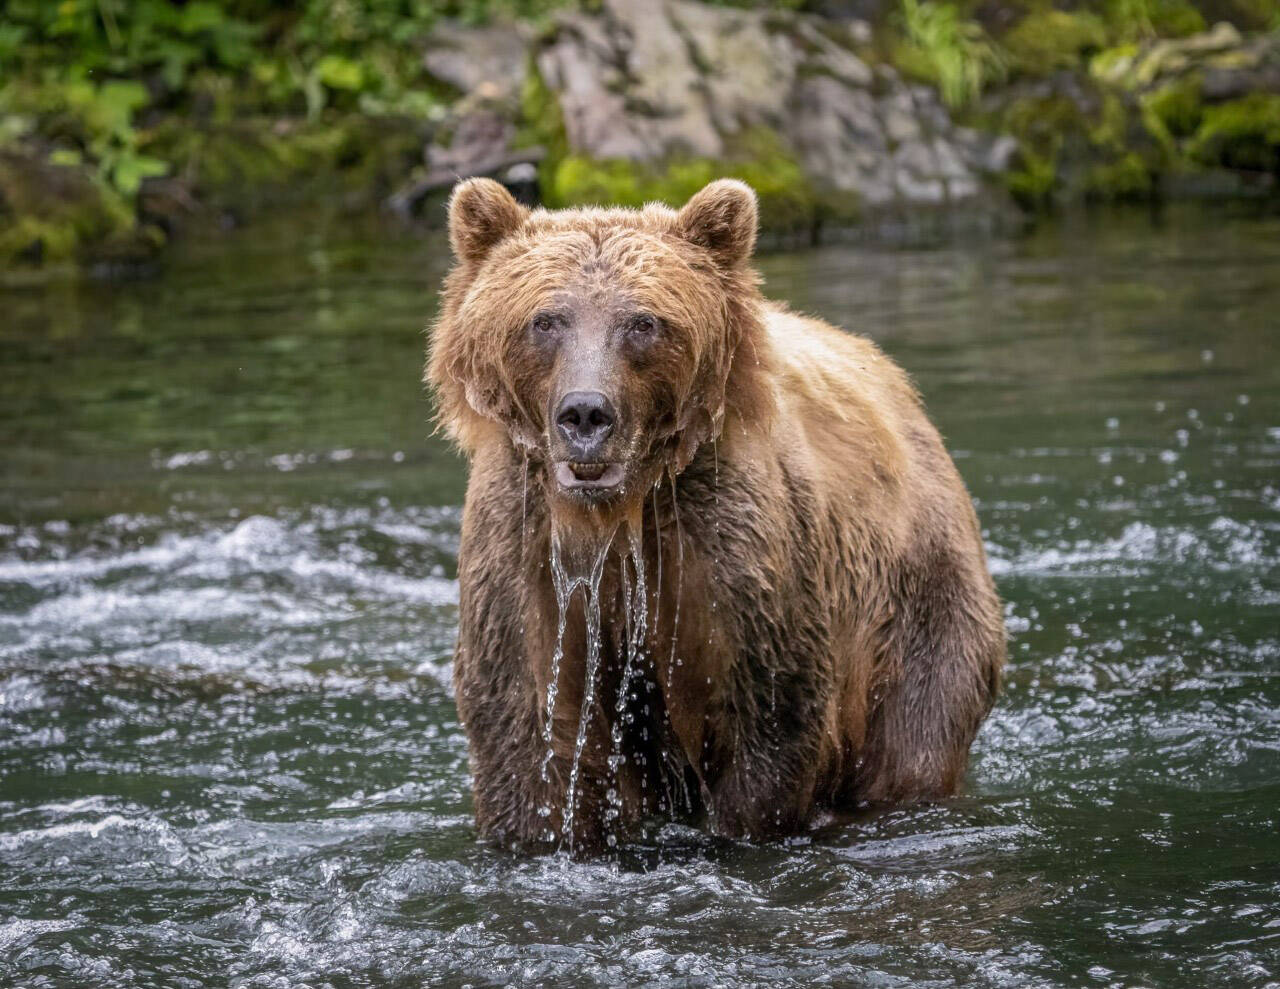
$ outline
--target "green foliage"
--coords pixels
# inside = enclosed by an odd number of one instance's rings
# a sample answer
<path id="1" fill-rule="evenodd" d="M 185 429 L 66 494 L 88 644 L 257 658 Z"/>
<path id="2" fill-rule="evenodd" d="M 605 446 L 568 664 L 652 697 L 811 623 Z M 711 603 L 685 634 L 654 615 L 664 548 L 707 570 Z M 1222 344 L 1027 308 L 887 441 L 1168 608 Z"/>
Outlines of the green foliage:
<path id="1" fill-rule="evenodd" d="M 492 16 L 538 17 L 564 0 L 302 0 L 293 4 L 270 0 L 55 0 L 7 0 L 0 30 L 0 123 L 15 117 L 35 120 L 39 135 L 53 141 L 59 154 L 78 152 L 127 197 L 133 197 L 144 178 L 166 173 L 166 162 L 140 152 L 146 138 L 137 121 L 155 111 L 223 121 L 254 114 L 317 117 L 328 107 L 371 114 L 430 117 L 441 109 L 437 84 L 426 75 L 415 40 L 425 37 L 442 16 L 477 22 Z"/>
<path id="2" fill-rule="evenodd" d="M 956 4 L 945 0 L 901 0 L 900 18 L 905 38 L 896 53 L 896 61 L 903 70 L 937 85 L 945 102 L 953 108 L 962 107 L 974 101 L 989 82 L 1004 77 L 1005 60 L 1001 52 L 978 23 L 964 18 Z"/>
<path id="3" fill-rule="evenodd" d="M 328 111 L 365 118 L 429 119 L 442 113 L 441 88 L 423 68 L 419 42 L 443 16 L 475 23 L 494 16 L 538 18 L 565 0 L 123 0 L 0 0 L 0 145 L 36 149 L 42 162 L 67 172 L 84 173 L 111 201 L 103 216 L 135 215 L 138 194 L 146 179 L 171 174 L 196 175 L 209 181 L 278 178 L 290 169 L 322 162 L 368 162 L 380 157 L 346 141 L 344 129 L 295 129 L 297 117 L 317 121 Z M 109 223 L 78 227 L 46 212 L 9 220 L 18 244 L 39 243 L 42 257 L 67 256 L 94 230 L 116 229 Z M 284 130 L 251 126 L 239 137 L 234 124 L 264 119 L 278 121 Z M 417 131 L 411 126 L 400 129 L 410 140 Z M 6 257 L 22 249 L 9 245 Z"/>

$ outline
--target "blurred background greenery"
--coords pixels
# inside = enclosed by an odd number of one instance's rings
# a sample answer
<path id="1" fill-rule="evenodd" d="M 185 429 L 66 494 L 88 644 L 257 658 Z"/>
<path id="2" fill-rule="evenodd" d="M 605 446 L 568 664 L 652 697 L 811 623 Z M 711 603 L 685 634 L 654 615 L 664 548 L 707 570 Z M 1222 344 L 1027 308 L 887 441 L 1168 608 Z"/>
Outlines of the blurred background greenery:
<path id="1" fill-rule="evenodd" d="M 739 174 L 763 188 L 766 224 L 808 231 L 822 214 L 851 225 L 865 219 L 875 197 L 812 169 L 793 136 L 754 121 L 712 154 L 659 148 L 639 167 L 632 156 L 603 153 L 566 133 L 559 93 L 540 76 L 537 52 L 563 30 L 580 30 L 585 20 L 618 17 L 603 0 L 189 0 L 7 0 L 0 22 L 0 269 L 44 268 L 57 263 L 127 265 L 152 259 L 180 225 L 201 214 L 234 224 L 266 203 L 335 197 L 353 209 L 375 205 L 418 181 L 434 192 L 431 146 L 448 148 L 477 95 L 460 87 L 458 74 L 434 71 L 424 53 L 446 28 L 452 40 L 494 24 L 513 25 L 528 48 L 512 57 L 525 83 L 503 116 L 514 128 L 514 147 L 536 145 L 541 197 L 551 205 L 680 197 L 716 173 Z M 985 182 L 1031 214 L 1074 199 L 1154 199 L 1194 188 L 1228 194 L 1273 189 L 1280 164 L 1280 8 L 1276 0 L 794 0 L 708 4 L 679 0 L 686 31 L 690 7 L 736 7 L 761 17 L 766 30 L 828 39 L 864 65 L 935 89 L 954 123 L 1016 140 L 1016 151 L 991 168 Z M 645 102 L 643 69 L 632 66 L 599 86 Z M 707 85 L 739 86 L 713 65 L 694 64 Z M 449 174 L 465 174 L 478 161 L 443 155 Z M 829 62 L 797 70 L 834 73 Z M 912 206 L 900 183 L 894 202 Z M 882 156 L 897 150 L 892 133 Z"/>

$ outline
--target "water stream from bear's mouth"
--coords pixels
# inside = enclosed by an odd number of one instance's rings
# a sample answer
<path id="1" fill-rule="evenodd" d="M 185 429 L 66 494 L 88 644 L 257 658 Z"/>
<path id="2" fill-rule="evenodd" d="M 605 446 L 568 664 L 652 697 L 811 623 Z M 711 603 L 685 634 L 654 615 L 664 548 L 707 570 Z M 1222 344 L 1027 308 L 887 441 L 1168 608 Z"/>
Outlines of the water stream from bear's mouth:
<path id="1" fill-rule="evenodd" d="M 548 747 L 544 767 L 550 762 L 553 754 L 551 741 L 554 731 L 555 699 L 560 669 L 564 656 L 564 635 L 567 624 L 567 615 L 574 592 L 583 589 L 586 650 L 583 691 L 562 819 L 561 837 L 571 850 L 573 845 L 573 826 L 578 796 L 578 781 L 595 694 L 601 655 L 601 607 L 599 590 L 604 568 L 613 539 L 613 533 L 603 540 L 587 574 L 570 574 L 565 567 L 560 547 L 560 536 L 553 525 L 551 544 L 551 565 L 553 582 L 559 615 L 557 641 L 552 663 L 551 682 L 548 693 L 547 731 Z"/>
<path id="2" fill-rule="evenodd" d="M 583 755 L 595 706 L 602 654 L 602 606 L 600 588 L 606 564 L 618 533 L 616 528 L 603 537 L 586 573 L 571 573 L 565 564 L 559 529 L 553 525 L 550 543 L 551 572 L 558 612 L 557 636 L 550 669 L 543 736 L 546 747 L 542 765 L 542 780 L 550 782 L 549 766 L 554 757 L 554 723 L 560 676 L 565 656 L 564 639 L 568 622 L 568 613 L 575 592 L 581 589 L 584 596 L 585 653 L 583 693 L 566 791 L 561 828 L 562 842 L 573 850 L 573 826 L 578 804 Z M 621 799 L 615 776 L 626 758 L 622 746 L 627 718 L 627 704 L 632 682 L 642 663 L 649 630 L 647 582 L 640 525 L 627 523 L 627 549 L 619 554 L 619 589 L 623 609 L 624 631 L 621 641 L 624 657 L 610 732 L 609 785 L 606 794 L 606 822 L 616 822 L 620 815 Z M 539 813 L 549 818 L 551 806 L 544 804 Z M 608 835 L 609 845 L 616 845 L 616 834 Z M 554 840 L 554 834 L 547 832 L 548 840 Z"/>

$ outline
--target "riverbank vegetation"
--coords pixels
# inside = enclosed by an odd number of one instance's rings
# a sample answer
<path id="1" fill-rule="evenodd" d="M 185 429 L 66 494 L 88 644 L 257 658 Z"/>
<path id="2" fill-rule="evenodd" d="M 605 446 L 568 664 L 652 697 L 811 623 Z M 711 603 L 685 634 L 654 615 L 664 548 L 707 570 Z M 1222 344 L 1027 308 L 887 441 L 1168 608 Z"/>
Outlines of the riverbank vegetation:
<path id="1" fill-rule="evenodd" d="M 423 165 L 423 148 L 454 124 L 452 109 L 472 96 L 427 69 L 423 46 L 444 21 L 466 27 L 516 19 L 531 39 L 546 31 L 560 11 L 597 8 L 600 0 L 226 0 L 59 0 L 9 0 L 0 30 L 0 266 L 92 261 L 109 266 L 154 256 L 179 225 L 198 213 L 232 221 L 266 203 L 335 195 L 355 208 L 375 205 Z M 1034 0 L 888 0 L 846 4 L 813 2 L 742 3 L 735 6 L 810 12 L 841 30 L 843 8 L 855 8 L 868 27 L 851 42 L 858 58 L 936 88 L 956 121 L 979 131 L 1016 137 L 1019 151 L 997 180 L 1026 210 L 1077 199 L 1147 198 L 1200 188 L 1233 194 L 1274 186 L 1280 171 L 1280 4 L 1273 0 L 1108 0 L 1076 4 Z M 623 160 L 598 161 L 560 140 L 546 94 L 517 108 L 519 133 L 553 138 L 542 147 L 543 194 L 559 203 L 601 199 L 628 202 L 680 186 L 681 167 L 700 183 L 714 158 L 629 170 Z M 769 153 L 736 161 L 728 170 L 769 186 L 769 202 L 810 210 L 815 196 L 785 145 L 759 127 L 750 141 Z"/>

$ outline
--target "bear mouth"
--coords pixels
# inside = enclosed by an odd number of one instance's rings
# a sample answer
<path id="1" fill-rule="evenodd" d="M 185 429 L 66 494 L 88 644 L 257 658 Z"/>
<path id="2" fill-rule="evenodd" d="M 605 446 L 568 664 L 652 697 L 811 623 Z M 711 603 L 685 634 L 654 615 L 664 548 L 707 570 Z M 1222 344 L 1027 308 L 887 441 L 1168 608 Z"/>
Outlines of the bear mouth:
<path id="1" fill-rule="evenodd" d="M 618 464 L 590 462 L 560 461 L 555 463 L 555 479 L 562 489 L 586 493 L 595 492 L 600 493 L 609 491 L 619 486 L 625 477 L 625 472 L 622 466 Z"/>

